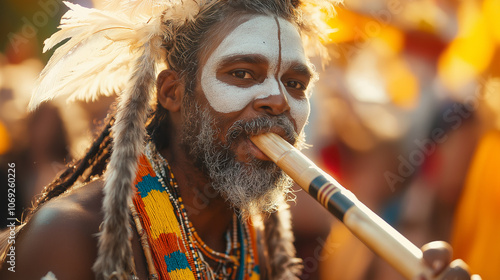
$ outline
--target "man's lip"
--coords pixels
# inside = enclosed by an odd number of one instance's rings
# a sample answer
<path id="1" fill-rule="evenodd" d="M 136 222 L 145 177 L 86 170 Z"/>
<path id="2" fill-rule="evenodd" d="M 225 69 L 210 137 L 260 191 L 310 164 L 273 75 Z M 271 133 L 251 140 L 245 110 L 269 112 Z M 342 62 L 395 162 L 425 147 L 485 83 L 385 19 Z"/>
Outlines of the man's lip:
<path id="1" fill-rule="evenodd" d="M 271 159 L 263 152 L 248 138 L 247 137 L 246 141 L 248 144 L 249 152 L 256 158 L 265 161 L 271 161 Z"/>

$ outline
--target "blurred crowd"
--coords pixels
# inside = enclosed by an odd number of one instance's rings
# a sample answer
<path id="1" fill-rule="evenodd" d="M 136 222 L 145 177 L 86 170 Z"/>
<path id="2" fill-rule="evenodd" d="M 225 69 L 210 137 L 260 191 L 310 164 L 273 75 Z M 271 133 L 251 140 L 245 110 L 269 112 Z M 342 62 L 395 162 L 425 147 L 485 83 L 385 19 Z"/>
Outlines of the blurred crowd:
<path id="1" fill-rule="evenodd" d="M 500 0 L 370 0 L 345 0 L 334 18 L 324 18 L 333 31 L 328 44 L 331 60 L 327 66 L 316 65 L 321 74 L 312 101 L 312 116 L 306 129 L 308 143 L 313 146 L 304 152 L 372 209 L 418 246 L 434 240 L 444 240 L 452 243 L 455 258 L 462 258 L 469 264 L 473 273 L 480 273 L 485 280 L 497 279 L 500 274 L 500 178 L 498 174 L 500 163 Z M 42 54 L 42 43 L 56 28 L 65 6 L 58 0 L 5 0 L 0 10 L 0 140 L 0 199 L 6 198 L 7 163 L 16 163 L 16 214 L 21 220 L 22 210 L 30 206 L 32 197 L 72 160 L 81 156 L 97 131 L 114 98 L 104 98 L 92 103 L 67 103 L 56 98 L 30 113 L 26 111 L 34 81 L 50 54 Z M 340 280 L 403 279 L 350 233 L 345 227 L 303 192 L 297 192 L 297 202 L 292 205 L 294 227 L 298 252 L 304 260 L 303 279 L 335 279 Z M 6 205 L 2 201 L 0 209 L 1 226 L 6 222 Z M 90 1 L 73 1 L 85 6 L 102 4 Z"/>

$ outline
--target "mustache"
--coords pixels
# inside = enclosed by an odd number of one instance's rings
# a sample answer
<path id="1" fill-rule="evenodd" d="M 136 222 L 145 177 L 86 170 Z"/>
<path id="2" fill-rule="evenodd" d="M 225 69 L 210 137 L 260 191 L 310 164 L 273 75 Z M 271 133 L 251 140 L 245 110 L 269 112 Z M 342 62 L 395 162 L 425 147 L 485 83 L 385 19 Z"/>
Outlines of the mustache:
<path id="1" fill-rule="evenodd" d="M 247 138 L 251 136 L 272 132 L 276 133 L 294 146 L 297 141 L 299 136 L 295 130 L 294 125 L 290 119 L 282 114 L 275 116 L 269 116 L 265 115 L 249 120 L 237 120 L 228 130 L 226 136 L 226 142 L 229 147 L 236 139 L 242 137 Z"/>

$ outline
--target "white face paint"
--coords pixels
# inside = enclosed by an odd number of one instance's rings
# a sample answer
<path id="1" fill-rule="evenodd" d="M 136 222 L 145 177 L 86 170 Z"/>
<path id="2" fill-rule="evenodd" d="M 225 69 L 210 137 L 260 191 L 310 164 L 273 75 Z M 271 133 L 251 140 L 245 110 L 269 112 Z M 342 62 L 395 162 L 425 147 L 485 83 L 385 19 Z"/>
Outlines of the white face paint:
<path id="1" fill-rule="evenodd" d="M 213 109 L 222 113 L 236 112 L 243 109 L 254 100 L 267 98 L 272 95 L 284 95 L 290 107 L 290 113 L 297 126 L 298 132 L 302 131 L 310 112 L 310 107 L 308 95 L 300 97 L 290 95 L 282 81 L 282 77 L 293 67 L 299 65 L 305 68 L 308 64 L 303 48 L 301 39 L 296 27 L 286 20 L 278 18 L 279 26 L 275 18 L 268 16 L 255 16 L 238 26 L 226 37 L 210 56 L 202 70 L 201 77 L 201 85 L 208 101 Z M 257 82 L 249 86 L 241 86 L 227 83 L 217 77 L 217 72 L 230 57 L 241 57 L 246 55 L 257 55 L 264 58 L 267 62 L 263 77 Z"/>

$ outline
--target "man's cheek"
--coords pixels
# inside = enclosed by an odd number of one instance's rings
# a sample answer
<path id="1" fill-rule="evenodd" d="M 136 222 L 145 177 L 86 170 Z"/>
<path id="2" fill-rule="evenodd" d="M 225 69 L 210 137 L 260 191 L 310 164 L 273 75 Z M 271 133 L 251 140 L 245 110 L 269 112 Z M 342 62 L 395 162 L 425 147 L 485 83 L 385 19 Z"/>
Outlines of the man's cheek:
<path id="1" fill-rule="evenodd" d="M 230 113 L 239 111 L 245 108 L 255 97 L 255 90 L 247 88 L 242 88 L 235 86 L 228 85 L 219 81 L 211 84 L 204 91 L 209 102 L 211 107 L 216 111 L 220 113 Z"/>
<path id="2" fill-rule="evenodd" d="M 298 100 L 290 97 L 289 100 L 289 104 L 291 111 L 291 115 L 292 117 L 295 122 L 297 129 L 297 133 L 303 132 L 302 131 L 305 125 L 310 114 L 310 104 L 309 99 L 304 99 Z"/>

